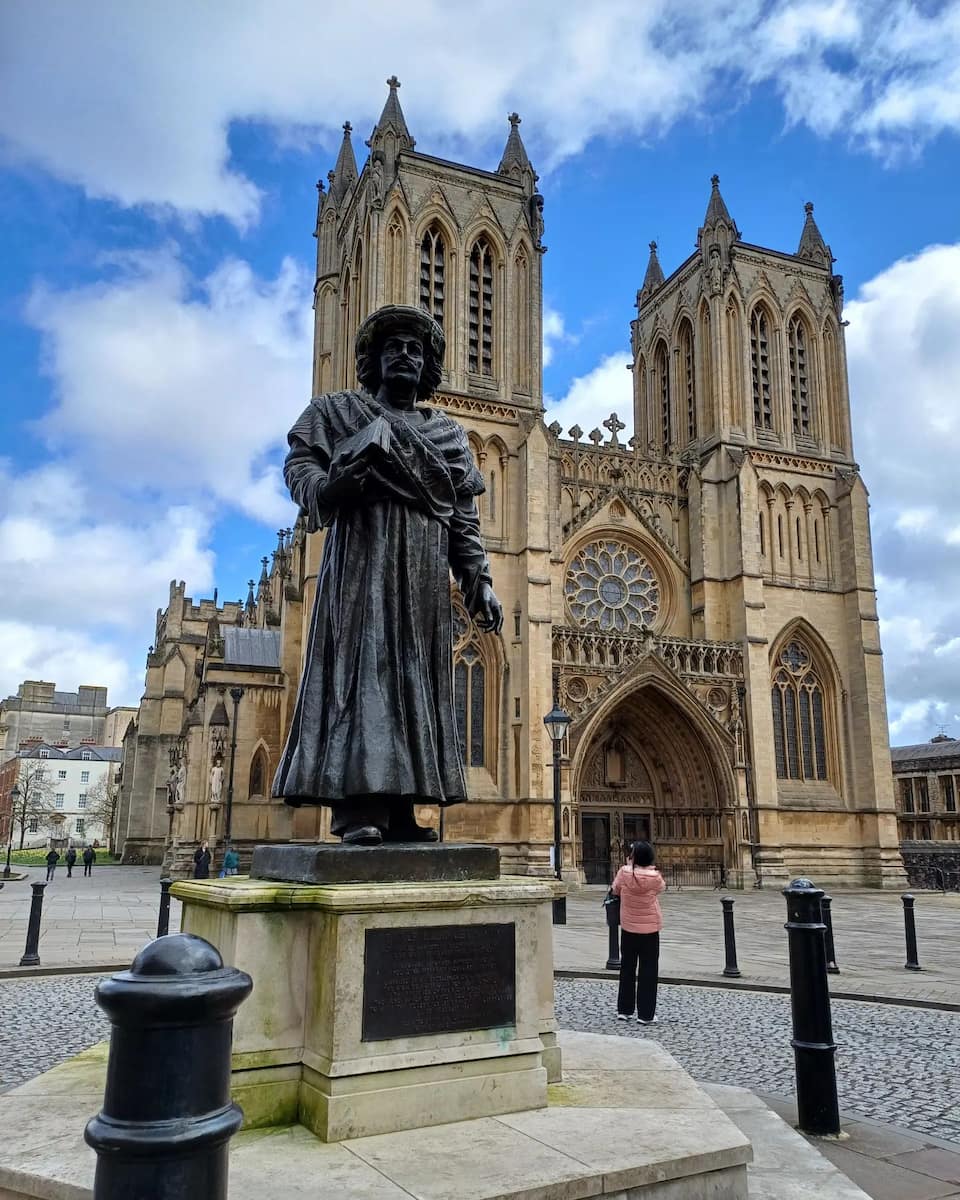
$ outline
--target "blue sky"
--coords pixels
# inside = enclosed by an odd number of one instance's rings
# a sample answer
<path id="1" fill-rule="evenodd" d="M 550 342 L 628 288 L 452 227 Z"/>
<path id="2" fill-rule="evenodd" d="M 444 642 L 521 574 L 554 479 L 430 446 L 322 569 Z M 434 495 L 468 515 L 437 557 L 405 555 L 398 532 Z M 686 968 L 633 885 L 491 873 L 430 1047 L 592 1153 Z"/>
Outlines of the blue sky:
<path id="1" fill-rule="evenodd" d="M 402 8 L 364 1 L 332 7 L 291 0 L 153 6 L 60 0 L 17 0 L 0 8 L 0 207 L 5 235 L 0 265 L 0 578 L 0 696 L 28 677 L 109 685 L 113 702 L 138 701 L 145 653 L 171 577 L 185 579 L 190 594 L 238 597 L 293 514 L 279 478 L 284 432 L 309 394 L 314 182 L 332 166 L 343 120 L 352 120 L 358 153 L 384 102 L 386 75 L 399 74 L 403 109 L 421 151 L 495 168 L 514 108 L 545 197 L 546 392 L 552 415 L 590 430 L 613 409 L 629 417 L 628 327 L 652 237 L 668 273 L 692 251 L 714 172 L 746 241 L 794 251 L 808 199 L 845 279 L 856 452 L 870 491 L 892 734 L 895 744 L 960 730 L 960 515 L 956 496 L 960 363 L 960 2 L 601 0 L 591 6 L 417 1 Z"/>

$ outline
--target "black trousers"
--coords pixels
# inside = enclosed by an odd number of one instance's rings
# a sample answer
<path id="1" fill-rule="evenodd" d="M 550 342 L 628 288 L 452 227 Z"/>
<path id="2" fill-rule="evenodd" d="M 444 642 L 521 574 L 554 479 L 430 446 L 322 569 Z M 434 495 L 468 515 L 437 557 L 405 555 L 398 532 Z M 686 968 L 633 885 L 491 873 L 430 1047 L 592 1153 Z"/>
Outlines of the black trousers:
<path id="1" fill-rule="evenodd" d="M 92 876 L 92 863 L 89 864 L 85 863 L 84 866 L 84 876 Z"/>
<path id="2" fill-rule="evenodd" d="M 621 929 L 621 960 L 617 1011 L 630 1017 L 635 1011 L 639 1019 L 651 1020 L 656 1012 L 659 948 L 659 932 L 647 933 L 635 933 Z"/>

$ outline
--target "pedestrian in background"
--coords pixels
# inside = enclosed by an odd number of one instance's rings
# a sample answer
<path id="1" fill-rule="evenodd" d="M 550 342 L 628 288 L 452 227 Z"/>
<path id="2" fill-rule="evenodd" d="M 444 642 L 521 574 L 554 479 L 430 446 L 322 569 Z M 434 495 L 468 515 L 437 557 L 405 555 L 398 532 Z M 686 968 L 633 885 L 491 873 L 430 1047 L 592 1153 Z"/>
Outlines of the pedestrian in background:
<path id="1" fill-rule="evenodd" d="M 222 875 L 229 876 L 237 875 L 239 870 L 239 854 L 231 845 L 227 850 L 224 856 Z"/>
<path id="2" fill-rule="evenodd" d="M 84 866 L 83 877 L 92 876 L 92 867 L 96 860 L 96 855 L 93 847 L 88 845 L 83 852 L 82 858 Z"/>
<path id="3" fill-rule="evenodd" d="M 193 875 L 195 879 L 209 879 L 210 864 L 212 856 L 209 850 L 207 840 L 203 840 L 201 845 L 195 853 L 194 860 L 195 865 Z"/>
<path id="4" fill-rule="evenodd" d="M 59 852 L 52 848 L 46 856 L 46 863 L 47 867 L 46 878 L 48 882 L 54 878 L 55 870 L 60 858 Z"/>
<path id="5" fill-rule="evenodd" d="M 617 1013 L 617 1020 L 627 1020 L 636 1013 L 637 1020 L 644 1025 L 656 1023 L 659 947 L 659 937 L 662 926 L 662 914 L 658 897 L 665 888 L 665 881 L 656 866 L 653 847 L 647 841 L 636 841 L 631 845 L 629 862 L 618 870 L 612 886 L 613 893 L 620 898 L 621 959 Z"/>
<path id="6" fill-rule="evenodd" d="M 67 877 L 72 879 L 72 871 L 77 859 L 76 849 L 71 845 L 68 849 L 65 856 L 65 862 L 67 869 Z"/>

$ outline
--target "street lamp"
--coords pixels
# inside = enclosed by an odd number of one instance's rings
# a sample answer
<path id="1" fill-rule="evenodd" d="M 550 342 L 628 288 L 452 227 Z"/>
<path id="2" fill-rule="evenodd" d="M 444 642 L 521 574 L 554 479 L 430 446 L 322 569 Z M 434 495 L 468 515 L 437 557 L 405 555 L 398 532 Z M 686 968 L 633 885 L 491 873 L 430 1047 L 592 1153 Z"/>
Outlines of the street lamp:
<path id="1" fill-rule="evenodd" d="M 557 880 L 562 880 L 561 839 L 561 778 L 560 757 L 561 745 L 572 719 L 556 702 L 553 708 L 544 718 L 544 724 L 552 742 L 553 754 L 554 845 L 554 866 Z M 566 897 L 562 896 L 553 900 L 553 924 L 566 924 Z"/>
<path id="2" fill-rule="evenodd" d="M 237 744 L 237 733 L 239 705 L 245 690 L 241 687 L 235 687 L 230 690 L 230 695 L 233 701 L 233 719 L 231 733 L 230 764 L 229 769 L 224 835 L 225 846 L 229 847 L 231 840 L 232 812 L 234 784 L 235 759 Z"/>
<path id="3" fill-rule="evenodd" d="M 18 785 L 15 782 L 10 793 L 11 806 L 9 818 L 8 841 L 6 853 L 6 861 L 3 873 L 4 880 L 11 878 L 11 860 L 14 820 L 14 814 L 21 795 Z"/>

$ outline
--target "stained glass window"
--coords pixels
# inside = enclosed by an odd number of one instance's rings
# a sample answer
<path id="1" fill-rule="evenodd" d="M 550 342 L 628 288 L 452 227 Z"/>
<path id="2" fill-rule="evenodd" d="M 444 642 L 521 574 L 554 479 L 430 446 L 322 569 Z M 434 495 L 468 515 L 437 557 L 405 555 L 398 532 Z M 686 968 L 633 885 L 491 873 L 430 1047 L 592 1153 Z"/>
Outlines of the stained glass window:
<path id="1" fill-rule="evenodd" d="M 774 676 L 771 696 L 774 731 L 774 746 L 778 778 L 802 780 L 828 780 L 826 741 L 827 737 L 823 687 L 819 678 L 812 668 L 812 659 L 805 647 L 797 641 L 791 641 L 779 655 L 780 665 Z"/>
<path id="2" fill-rule="evenodd" d="M 594 625 L 604 632 L 623 632 L 651 626 L 659 613 L 661 598 L 657 577 L 650 563 L 633 547 L 618 541 L 604 540 L 590 543 L 577 552 L 569 566 L 565 586 L 565 595 L 573 619 L 580 625 Z"/>
<path id="3" fill-rule="evenodd" d="M 462 758 L 465 763 L 473 767 L 484 767 L 486 760 L 485 717 L 486 680 L 484 664 L 478 649 L 473 645 L 467 645 L 456 658 L 454 673 L 456 718 Z"/>
<path id="4" fill-rule="evenodd" d="M 476 767 L 484 766 L 484 760 L 485 674 L 482 662 L 476 661 L 470 669 L 470 765 Z"/>

